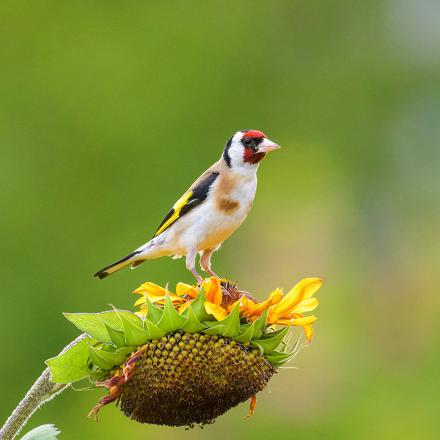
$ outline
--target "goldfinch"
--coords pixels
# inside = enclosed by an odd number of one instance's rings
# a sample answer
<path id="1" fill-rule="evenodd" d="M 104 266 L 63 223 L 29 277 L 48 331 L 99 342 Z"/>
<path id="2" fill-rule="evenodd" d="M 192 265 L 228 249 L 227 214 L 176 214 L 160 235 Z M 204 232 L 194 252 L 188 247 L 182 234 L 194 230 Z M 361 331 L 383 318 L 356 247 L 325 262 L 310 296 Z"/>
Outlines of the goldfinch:
<path id="1" fill-rule="evenodd" d="M 279 149 L 279 145 L 269 140 L 263 132 L 255 130 L 243 130 L 235 133 L 229 140 L 224 148 L 221 158 L 200 176 L 174 205 L 159 226 L 152 239 L 125 257 L 97 272 L 94 276 L 102 279 L 128 265 L 135 268 L 147 260 L 167 256 L 181 257 L 186 255 L 186 266 L 199 283 L 203 280 L 196 269 L 196 255 L 200 253 L 200 265 L 202 270 L 213 276 L 217 276 L 211 268 L 211 257 L 214 251 L 218 250 L 223 242 L 234 233 L 247 217 L 253 202 L 257 186 L 257 170 L 260 162 L 267 153 Z"/>

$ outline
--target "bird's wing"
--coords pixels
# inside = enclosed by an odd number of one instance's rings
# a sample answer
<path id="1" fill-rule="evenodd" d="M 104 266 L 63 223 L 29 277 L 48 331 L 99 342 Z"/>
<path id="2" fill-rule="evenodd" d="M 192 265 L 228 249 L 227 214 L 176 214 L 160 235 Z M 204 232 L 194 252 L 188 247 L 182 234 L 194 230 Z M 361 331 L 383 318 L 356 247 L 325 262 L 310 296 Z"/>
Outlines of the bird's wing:
<path id="1" fill-rule="evenodd" d="M 210 169 L 202 175 L 180 199 L 174 204 L 172 208 L 160 224 L 154 236 L 155 237 L 159 235 L 176 222 L 180 218 L 204 202 L 212 185 L 219 175 L 219 171 L 214 171 Z"/>

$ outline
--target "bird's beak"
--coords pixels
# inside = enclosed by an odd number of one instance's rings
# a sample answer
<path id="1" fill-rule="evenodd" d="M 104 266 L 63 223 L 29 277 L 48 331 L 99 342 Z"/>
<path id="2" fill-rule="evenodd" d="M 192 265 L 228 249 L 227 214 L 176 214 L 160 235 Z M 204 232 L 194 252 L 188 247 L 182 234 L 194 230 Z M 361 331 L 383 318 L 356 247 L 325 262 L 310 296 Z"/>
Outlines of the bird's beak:
<path id="1" fill-rule="evenodd" d="M 277 144 L 275 143 L 270 140 L 265 138 L 258 146 L 258 152 L 266 153 L 282 148 Z"/>

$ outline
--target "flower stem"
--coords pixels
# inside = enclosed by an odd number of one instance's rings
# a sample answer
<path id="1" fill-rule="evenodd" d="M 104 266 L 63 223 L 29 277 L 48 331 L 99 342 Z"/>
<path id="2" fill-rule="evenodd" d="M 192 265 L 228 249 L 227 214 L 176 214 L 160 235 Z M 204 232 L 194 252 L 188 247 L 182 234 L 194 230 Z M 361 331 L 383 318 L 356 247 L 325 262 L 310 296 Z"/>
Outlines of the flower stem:
<path id="1" fill-rule="evenodd" d="M 68 384 L 59 384 L 51 382 L 50 370 L 47 367 L 29 390 L 25 396 L 6 421 L 0 431 L 0 440 L 13 440 L 16 436 L 26 424 L 29 419 L 37 409 L 60 393 L 70 385 Z M 82 334 L 64 348 L 60 354 L 66 351 L 86 337 L 86 335 Z"/>

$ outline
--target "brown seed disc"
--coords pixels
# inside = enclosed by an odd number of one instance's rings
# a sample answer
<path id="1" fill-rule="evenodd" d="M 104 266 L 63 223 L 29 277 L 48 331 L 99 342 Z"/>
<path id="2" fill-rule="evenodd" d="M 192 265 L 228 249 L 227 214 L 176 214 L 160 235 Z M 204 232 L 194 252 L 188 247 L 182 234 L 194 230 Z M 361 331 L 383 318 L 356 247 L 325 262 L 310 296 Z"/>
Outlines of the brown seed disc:
<path id="1" fill-rule="evenodd" d="M 135 372 L 129 381 L 123 385 L 120 400 L 120 406 L 125 415 L 139 422 L 172 426 L 189 426 L 212 423 L 214 419 L 236 405 L 247 400 L 252 396 L 263 389 L 275 371 L 274 367 L 252 346 L 242 344 L 227 338 L 196 333 L 192 334 L 174 333 L 148 343 L 144 352 L 136 362 Z"/>

